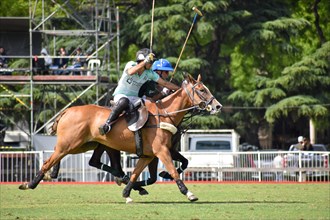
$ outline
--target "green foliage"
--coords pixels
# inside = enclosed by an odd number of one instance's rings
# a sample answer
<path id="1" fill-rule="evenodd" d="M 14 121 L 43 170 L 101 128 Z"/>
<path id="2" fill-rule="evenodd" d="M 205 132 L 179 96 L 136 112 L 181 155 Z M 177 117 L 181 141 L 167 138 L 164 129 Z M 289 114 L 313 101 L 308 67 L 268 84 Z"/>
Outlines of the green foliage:
<path id="1" fill-rule="evenodd" d="M 330 5 L 328 1 L 286 1 L 282 0 L 272 1 L 188 0 L 166 0 L 155 2 L 153 37 L 153 50 L 159 58 L 167 58 L 175 66 L 195 15 L 191 9 L 195 6 L 203 12 L 203 17 L 198 16 L 180 60 L 175 78 L 182 80 L 182 72 L 188 72 L 195 76 L 202 74 L 204 82 L 223 105 L 237 107 L 221 114 L 218 122 L 211 123 L 198 119 L 202 127 L 214 126 L 236 128 L 247 136 L 255 136 L 259 123 L 266 118 L 269 123 L 275 123 L 288 116 L 299 122 L 300 117 L 312 118 L 319 127 L 329 127 L 330 79 L 329 73 L 330 35 L 329 17 Z M 151 33 L 151 1 L 141 1 L 135 0 L 123 1 L 115 0 L 113 5 L 118 5 L 120 10 L 120 61 L 122 70 L 128 60 L 134 60 L 136 51 L 141 48 L 149 48 Z M 48 97 L 44 96 L 38 87 L 35 92 L 36 106 L 46 105 L 49 109 L 54 99 L 63 106 L 76 97 L 69 89 L 62 88 Z M 0 0 L 1 7 L 0 16 L 29 16 L 28 1 L 20 0 Z M 79 44 L 85 49 L 93 49 L 91 37 L 58 37 L 56 47 L 65 46 L 71 53 Z M 64 12 L 59 9 L 46 25 L 68 29 L 82 29 Z M 95 2 L 83 1 L 69 1 L 72 6 L 68 13 L 79 13 L 84 21 L 90 20 L 90 10 Z M 0 103 L 7 107 L 23 108 L 21 104 L 12 98 L 1 98 Z M 74 104 L 91 103 L 95 97 L 91 92 Z M 10 64 L 15 68 L 25 67 L 29 65 L 28 61 L 21 60 Z M 35 13 L 36 23 L 41 15 L 41 1 L 38 2 Z M 110 72 L 111 82 L 116 82 L 120 74 L 112 69 Z M 43 44 L 52 52 L 51 37 L 45 37 Z M 45 12 L 52 12 L 59 8 L 58 4 L 50 3 Z M 28 92 L 29 88 L 15 87 L 14 91 L 18 93 Z M 50 111 L 46 111 L 40 118 L 48 117 Z M 29 103 L 29 98 L 22 98 L 25 103 Z M 23 112 L 24 117 L 29 121 L 27 113 Z M 108 75 L 106 71 L 101 74 Z"/>
<path id="2" fill-rule="evenodd" d="M 225 122 L 216 116 L 197 116 L 199 115 L 195 116 L 190 120 L 185 121 L 182 125 L 185 129 L 185 127 L 189 127 L 191 129 L 217 129 Z"/>
<path id="3" fill-rule="evenodd" d="M 0 9 L 1 7 L 0 13 L 0 17 L 28 17 L 29 15 L 29 1 L 23 0 L 17 0 L 13 1 L 7 0 L 1 0 L 0 3 Z"/>
<path id="4" fill-rule="evenodd" d="M 283 99 L 275 104 L 269 107 L 265 113 L 265 117 L 270 123 L 274 122 L 276 118 L 279 118 L 283 116 L 286 117 L 291 113 L 299 117 L 306 116 L 313 118 L 315 118 L 329 114 L 328 110 L 318 102 L 320 101 L 314 98 L 315 97 L 301 95 L 299 96 L 295 96 Z"/>

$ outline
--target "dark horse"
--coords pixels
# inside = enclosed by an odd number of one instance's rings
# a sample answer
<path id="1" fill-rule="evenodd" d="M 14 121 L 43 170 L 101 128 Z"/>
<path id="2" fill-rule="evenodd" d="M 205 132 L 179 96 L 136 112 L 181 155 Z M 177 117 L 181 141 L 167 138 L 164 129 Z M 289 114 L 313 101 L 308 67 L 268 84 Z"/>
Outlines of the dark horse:
<path id="1" fill-rule="evenodd" d="M 93 154 L 89 161 L 89 165 L 91 166 L 107 172 L 115 176 L 115 182 L 120 186 L 122 183 L 127 184 L 129 181 L 129 177 L 123 172 L 121 164 L 121 159 L 120 152 L 116 150 L 95 142 L 97 146 L 93 152 Z M 149 172 L 150 176 L 148 179 L 135 182 L 133 188 L 135 190 L 139 191 L 139 195 L 146 195 L 149 193 L 141 186 L 146 186 L 154 184 L 157 180 L 157 173 L 159 158 L 155 157 L 148 165 Z M 188 165 L 188 160 L 182 155 L 177 151 L 176 146 L 180 140 L 181 132 L 178 132 L 172 136 L 172 147 L 170 151 L 172 159 L 181 163 L 177 170 L 180 175 L 187 167 Z M 60 166 L 60 162 L 53 166 L 53 170 L 50 175 L 46 174 L 44 180 L 56 179 L 58 177 Z M 101 158 L 105 151 L 110 159 L 110 166 L 106 164 L 102 163 Z M 159 175 L 163 178 L 173 180 L 169 173 L 163 170 Z"/>
<path id="2" fill-rule="evenodd" d="M 214 97 L 206 86 L 202 83 L 200 74 L 197 80 L 188 75 L 183 82 L 181 88 L 174 93 L 166 97 L 157 103 L 151 103 L 147 102 L 146 106 L 149 112 L 149 116 L 146 127 L 142 127 L 143 155 L 147 156 L 139 159 L 127 185 L 123 191 L 123 197 L 126 198 L 126 202 L 131 202 L 130 193 L 139 175 L 155 156 L 159 158 L 164 164 L 166 169 L 175 181 L 181 193 L 187 196 L 190 201 L 195 201 L 198 199 L 188 189 L 180 178 L 178 173 L 173 163 L 170 153 L 172 133 L 170 130 L 160 128 L 161 123 L 166 123 L 167 127 L 176 127 L 182 120 L 187 111 L 195 107 L 210 109 L 211 114 L 219 112 L 222 106 Z M 44 163 L 41 169 L 31 182 L 20 184 L 20 189 L 35 189 L 44 176 L 46 172 L 68 154 L 75 154 L 85 152 L 89 150 L 95 149 L 94 141 L 114 149 L 131 153 L 136 153 L 135 139 L 134 133 L 128 129 L 128 125 L 124 117 L 120 117 L 111 131 L 104 136 L 99 134 L 98 128 L 108 116 L 110 109 L 94 105 L 83 105 L 69 108 L 62 112 L 56 120 L 52 128 L 57 134 L 57 142 L 55 147 L 55 151 Z"/>

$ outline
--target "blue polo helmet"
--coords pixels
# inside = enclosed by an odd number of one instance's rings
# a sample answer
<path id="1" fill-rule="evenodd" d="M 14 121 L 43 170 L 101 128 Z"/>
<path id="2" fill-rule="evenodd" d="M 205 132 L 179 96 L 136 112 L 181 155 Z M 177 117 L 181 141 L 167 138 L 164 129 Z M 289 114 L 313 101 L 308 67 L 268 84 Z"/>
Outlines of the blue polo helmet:
<path id="1" fill-rule="evenodd" d="M 172 71 L 174 70 L 171 64 L 168 60 L 164 59 L 160 59 L 156 61 L 155 61 L 152 66 L 152 70 L 155 71 L 159 71 L 157 70 L 164 71 Z"/>

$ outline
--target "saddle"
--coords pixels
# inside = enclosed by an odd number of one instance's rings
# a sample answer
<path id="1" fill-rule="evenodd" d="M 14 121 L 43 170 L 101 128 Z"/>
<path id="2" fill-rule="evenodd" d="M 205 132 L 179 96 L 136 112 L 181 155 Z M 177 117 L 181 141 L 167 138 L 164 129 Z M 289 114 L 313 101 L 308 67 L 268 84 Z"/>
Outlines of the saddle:
<path id="1" fill-rule="evenodd" d="M 141 130 L 140 130 L 145 124 L 148 119 L 148 111 L 146 107 L 143 99 L 140 99 L 134 103 L 130 103 L 128 108 L 124 114 L 123 115 L 128 124 L 128 129 L 134 132 L 135 139 L 136 145 L 136 153 L 138 157 L 143 157 L 143 145 L 142 141 Z M 112 103 L 111 101 L 111 106 L 114 105 L 113 101 Z"/>
<path id="2" fill-rule="evenodd" d="M 132 104 L 130 102 L 129 109 L 126 114 L 126 116 L 125 118 L 128 124 L 128 129 L 134 132 L 139 130 L 139 129 L 143 127 L 146 122 L 148 118 L 148 111 L 146 107 L 143 99 L 139 99 L 139 100 Z"/>
<path id="3" fill-rule="evenodd" d="M 148 118 L 148 111 L 146 107 L 143 99 L 140 99 L 134 103 L 130 103 L 127 110 L 122 114 L 118 117 L 120 117 L 124 116 L 128 125 L 128 129 L 134 132 L 138 130 L 143 127 L 146 122 Z M 110 102 L 110 108 L 112 108 L 116 104 L 112 99 Z"/>

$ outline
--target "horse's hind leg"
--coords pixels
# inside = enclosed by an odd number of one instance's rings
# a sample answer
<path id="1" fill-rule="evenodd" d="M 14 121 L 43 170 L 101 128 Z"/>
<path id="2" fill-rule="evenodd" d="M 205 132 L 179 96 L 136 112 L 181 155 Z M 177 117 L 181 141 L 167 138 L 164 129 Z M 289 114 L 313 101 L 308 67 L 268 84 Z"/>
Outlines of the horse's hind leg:
<path id="1" fill-rule="evenodd" d="M 43 180 L 48 181 L 52 179 L 56 179 L 58 176 L 60 168 L 60 162 L 59 162 L 53 166 L 52 172 L 49 172 L 49 171 L 46 173 L 45 174 Z"/>
<path id="2" fill-rule="evenodd" d="M 46 172 L 55 164 L 60 162 L 60 161 L 66 154 L 55 151 L 44 163 L 41 169 L 33 179 L 33 180 L 28 183 L 24 183 L 19 186 L 19 189 L 23 190 L 30 189 L 35 189 L 40 182 L 44 177 Z"/>
<path id="3" fill-rule="evenodd" d="M 52 179 L 56 179 L 58 176 L 60 168 L 60 160 L 58 163 L 53 166 L 53 170 L 50 175 L 50 176 Z"/>

